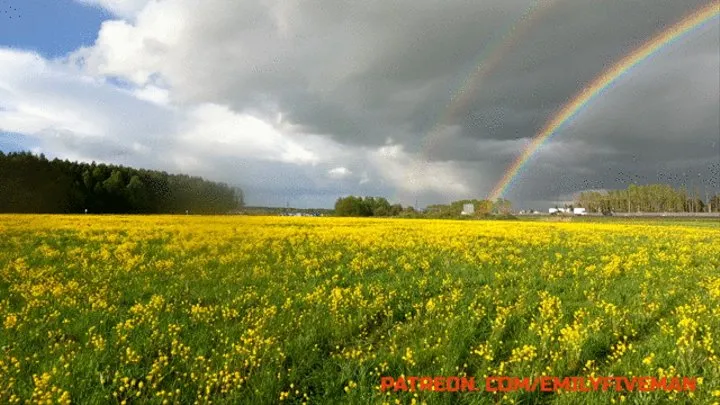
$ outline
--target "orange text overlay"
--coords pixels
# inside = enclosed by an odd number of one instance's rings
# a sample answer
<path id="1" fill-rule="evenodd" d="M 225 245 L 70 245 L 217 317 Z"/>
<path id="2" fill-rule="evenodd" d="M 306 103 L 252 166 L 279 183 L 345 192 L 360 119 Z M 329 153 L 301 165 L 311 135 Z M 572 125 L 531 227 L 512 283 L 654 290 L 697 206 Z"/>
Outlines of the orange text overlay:
<path id="1" fill-rule="evenodd" d="M 426 377 L 411 376 L 394 378 L 384 375 L 381 379 L 380 388 L 383 393 L 388 391 L 397 392 L 431 391 L 442 392 L 474 392 L 478 391 L 491 392 L 537 391 L 548 392 L 562 391 L 567 392 L 612 391 L 625 392 L 639 391 L 643 392 L 658 391 L 696 391 L 697 377 L 664 377 L 660 378 L 647 376 L 633 377 L 612 376 L 582 377 L 559 377 L 543 376 L 531 378 L 525 377 L 491 376 L 486 378 L 479 385 L 474 377 L 458 377 L 454 376 Z"/>

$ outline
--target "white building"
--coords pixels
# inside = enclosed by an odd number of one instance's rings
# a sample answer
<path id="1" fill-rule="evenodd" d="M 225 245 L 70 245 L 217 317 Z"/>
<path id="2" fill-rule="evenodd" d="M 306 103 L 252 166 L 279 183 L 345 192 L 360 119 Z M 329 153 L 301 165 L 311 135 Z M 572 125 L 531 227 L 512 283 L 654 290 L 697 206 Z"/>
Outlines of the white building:
<path id="1" fill-rule="evenodd" d="M 584 208 L 573 208 L 572 210 L 568 208 L 550 208 L 549 210 L 549 214 L 561 213 L 579 215 L 586 215 L 586 209 Z"/>
<path id="2" fill-rule="evenodd" d="M 474 214 L 475 210 L 474 209 L 474 204 L 464 204 L 463 206 L 463 210 L 461 213 L 461 215 L 470 215 Z"/>

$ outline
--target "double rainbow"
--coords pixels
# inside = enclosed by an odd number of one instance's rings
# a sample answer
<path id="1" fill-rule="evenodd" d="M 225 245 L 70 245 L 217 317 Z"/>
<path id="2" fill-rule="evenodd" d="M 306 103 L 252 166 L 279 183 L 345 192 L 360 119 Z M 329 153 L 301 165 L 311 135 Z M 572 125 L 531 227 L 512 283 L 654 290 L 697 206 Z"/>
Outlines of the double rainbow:
<path id="1" fill-rule="evenodd" d="M 550 137 L 555 134 L 587 104 L 625 73 L 638 64 L 652 55 L 683 36 L 711 21 L 720 14 L 720 1 L 715 0 L 685 18 L 650 40 L 627 56 L 616 63 L 589 84 L 560 110 L 531 141 L 521 154 L 506 171 L 502 178 L 489 195 L 490 200 L 501 198 L 529 160 Z"/>

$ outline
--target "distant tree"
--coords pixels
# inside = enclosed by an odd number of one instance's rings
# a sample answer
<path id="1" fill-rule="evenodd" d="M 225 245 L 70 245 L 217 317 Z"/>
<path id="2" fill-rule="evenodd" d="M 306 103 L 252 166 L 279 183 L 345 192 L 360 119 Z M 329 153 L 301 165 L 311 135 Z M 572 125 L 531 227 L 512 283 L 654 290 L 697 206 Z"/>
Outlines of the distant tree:
<path id="1" fill-rule="evenodd" d="M 339 216 L 352 217 L 362 217 L 371 216 L 372 213 L 365 202 L 361 197 L 351 196 L 338 199 L 335 204 L 335 214 Z"/>
<path id="2" fill-rule="evenodd" d="M 89 169 L 85 169 L 83 172 L 82 177 L 83 187 L 84 185 L 85 190 L 92 190 L 93 188 L 93 177 Z"/>
<path id="3" fill-rule="evenodd" d="M 149 194 L 144 184 L 138 175 L 133 175 L 128 183 L 126 188 L 127 190 L 128 199 L 132 211 L 139 212 L 147 212 L 148 210 Z"/>
<path id="4" fill-rule="evenodd" d="M 711 210 L 711 212 L 720 212 L 720 194 L 719 194 L 712 197 L 709 202 Z"/>
<path id="5" fill-rule="evenodd" d="M 0 154 L 0 212 L 83 212 L 86 208 L 92 213 L 115 212 L 142 212 L 151 213 L 172 212 L 223 213 L 234 209 L 238 203 L 238 189 L 234 190 L 225 184 L 209 182 L 200 178 L 110 165 L 78 163 L 56 159 L 49 161 L 43 156 L 35 156 L 27 152 Z"/>
<path id="6" fill-rule="evenodd" d="M 512 205 L 510 201 L 506 199 L 500 198 L 499 198 L 495 201 L 494 206 L 494 211 L 500 214 L 504 215 L 508 215 L 511 213 Z"/>
<path id="7" fill-rule="evenodd" d="M 235 206 L 235 208 L 239 209 L 245 206 L 244 194 L 243 190 L 238 187 L 235 187 L 232 189 L 233 193 L 234 200 Z"/>
<path id="8" fill-rule="evenodd" d="M 358 217 L 368 217 L 372 216 L 376 217 L 399 216 L 405 214 L 406 212 L 402 205 L 398 204 L 391 205 L 385 197 L 368 197 L 349 196 L 336 199 L 335 206 L 335 215 L 339 216 Z"/>
<path id="9" fill-rule="evenodd" d="M 108 203 L 106 206 L 110 212 L 122 212 L 126 211 L 125 196 L 124 194 L 125 184 L 121 170 L 117 169 L 114 169 L 106 180 L 102 184 L 103 189 L 109 195 Z"/>
<path id="10" fill-rule="evenodd" d="M 700 212 L 707 209 L 706 202 L 701 199 L 697 190 L 690 194 L 684 186 L 676 190 L 669 185 L 663 184 L 636 185 L 631 183 L 626 190 L 611 190 L 603 193 L 597 192 L 585 192 L 581 193 L 576 203 L 592 212 L 606 211 L 627 212 Z"/>
<path id="11" fill-rule="evenodd" d="M 373 216 L 388 216 L 390 212 L 390 205 L 388 201 L 383 197 L 366 197 L 362 200 L 365 206 L 365 210 L 369 212 Z"/>
<path id="12" fill-rule="evenodd" d="M 482 216 L 490 214 L 493 210 L 493 205 L 492 201 L 486 200 L 480 200 L 475 206 L 476 214 Z"/>

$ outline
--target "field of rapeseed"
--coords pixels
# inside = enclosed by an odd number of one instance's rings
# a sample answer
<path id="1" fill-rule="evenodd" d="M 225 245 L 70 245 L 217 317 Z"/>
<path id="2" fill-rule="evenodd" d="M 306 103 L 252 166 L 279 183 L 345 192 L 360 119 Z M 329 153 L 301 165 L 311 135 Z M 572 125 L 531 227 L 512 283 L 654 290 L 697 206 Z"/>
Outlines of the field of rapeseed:
<path id="1" fill-rule="evenodd" d="M 294 403 L 558 403 L 711 403 L 720 401 L 720 227 L 605 223 L 561 223 L 242 217 L 18 216 L 0 216 L 0 403 Z M 442 392 L 380 392 L 380 377 L 407 375 L 452 376 L 544 376 L 700 376 L 696 392 Z"/>

